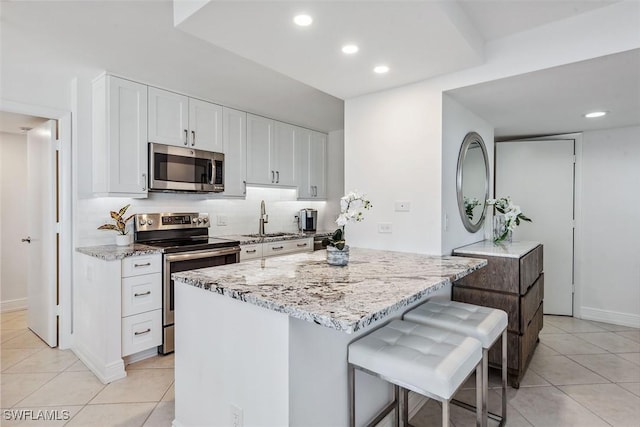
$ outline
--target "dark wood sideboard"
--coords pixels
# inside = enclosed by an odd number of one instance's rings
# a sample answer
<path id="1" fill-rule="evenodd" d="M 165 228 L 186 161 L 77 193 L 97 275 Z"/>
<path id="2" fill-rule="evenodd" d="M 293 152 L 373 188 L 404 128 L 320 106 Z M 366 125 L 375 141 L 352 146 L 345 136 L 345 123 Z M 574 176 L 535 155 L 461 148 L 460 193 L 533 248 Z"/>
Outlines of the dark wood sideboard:
<path id="1" fill-rule="evenodd" d="M 513 388 L 518 388 L 538 341 L 538 335 L 543 326 L 544 275 L 543 270 L 543 246 L 536 242 L 517 242 L 493 247 L 493 242 L 482 242 L 453 250 L 453 255 L 485 259 L 489 262 L 487 266 L 453 283 L 452 292 L 452 300 L 500 309 L 508 313 L 508 382 Z M 501 367 L 501 345 L 499 340 L 490 351 L 489 356 L 490 366 Z"/>

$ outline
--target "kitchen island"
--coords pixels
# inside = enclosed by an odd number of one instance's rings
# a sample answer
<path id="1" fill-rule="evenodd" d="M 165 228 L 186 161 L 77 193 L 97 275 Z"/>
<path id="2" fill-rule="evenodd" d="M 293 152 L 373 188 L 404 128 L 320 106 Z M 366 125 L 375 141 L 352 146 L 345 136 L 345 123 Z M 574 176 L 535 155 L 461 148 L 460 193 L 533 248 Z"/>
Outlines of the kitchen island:
<path id="1" fill-rule="evenodd" d="M 348 422 L 347 387 L 347 347 L 350 342 L 393 319 L 418 304 L 436 295 L 449 299 L 451 283 L 486 265 L 486 261 L 470 258 L 435 256 L 352 248 L 350 263 L 345 267 L 329 266 L 325 260 L 325 250 L 173 274 L 176 296 L 176 346 L 175 367 L 176 411 L 175 426 L 226 426 L 230 425 L 299 426 L 346 426 Z M 362 425 L 390 399 L 391 389 L 387 383 L 358 372 L 357 422 Z"/>

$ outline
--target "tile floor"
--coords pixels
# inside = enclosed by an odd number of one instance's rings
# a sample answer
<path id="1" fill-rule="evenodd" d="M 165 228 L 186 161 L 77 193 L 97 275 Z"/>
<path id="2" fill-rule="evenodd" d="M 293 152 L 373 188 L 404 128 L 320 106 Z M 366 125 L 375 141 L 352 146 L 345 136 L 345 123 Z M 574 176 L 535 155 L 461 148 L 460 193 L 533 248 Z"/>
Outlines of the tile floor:
<path id="1" fill-rule="evenodd" d="M 105 385 L 101 384 L 72 353 L 49 348 L 26 328 L 26 311 L 1 314 L 0 319 L 1 360 L 0 406 L 3 411 L 0 421 L 1 426 L 119 426 L 169 427 L 174 415 L 173 356 L 156 357 L 127 366 L 127 378 Z M 640 330 L 564 317 L 545 316 L 545 325 L 532 361 L 519 389 L 508 389 L 508 426 L 540 426 L 545 427 L 638 426 L 640 418 Z M 68 412 L 68 420 L 36 422 L 5 420 L 7 409 L 55 410 Z M 411 420 L 416 427 L 440 425 L 440 409 L 437 402 L 429 401 Z M 474 426 L 474 414 L 453 406 L 451 420 L 453 427 Z M 494 375 L 489 405 L 494 412 L 500 412 L 499 377 Z M 460 393 L 458 398 L 472 402 L 474 398 L 473 378 Z"/>

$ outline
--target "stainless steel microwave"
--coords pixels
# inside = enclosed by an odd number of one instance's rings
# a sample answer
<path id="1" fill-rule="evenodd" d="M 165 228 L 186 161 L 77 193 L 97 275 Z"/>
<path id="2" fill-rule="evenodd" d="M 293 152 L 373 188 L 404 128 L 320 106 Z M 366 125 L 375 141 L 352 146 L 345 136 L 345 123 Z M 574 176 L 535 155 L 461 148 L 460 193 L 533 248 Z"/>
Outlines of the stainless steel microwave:
<path id="1" fill-rule="evenodd" d="M 163 192 L 173 191 L 182 192 L 224 192 L 224 154 L 189 148 L 153 143 L 149 143 L 149 190 Z"/>

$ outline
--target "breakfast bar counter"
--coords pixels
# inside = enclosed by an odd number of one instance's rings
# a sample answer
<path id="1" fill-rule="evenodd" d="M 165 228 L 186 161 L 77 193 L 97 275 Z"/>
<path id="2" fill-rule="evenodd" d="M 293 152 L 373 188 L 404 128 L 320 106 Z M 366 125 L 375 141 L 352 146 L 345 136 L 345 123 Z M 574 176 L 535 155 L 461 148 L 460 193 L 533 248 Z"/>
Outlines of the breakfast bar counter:
<path id="1" fill-rule="evenodd" d="M 350 342 L 393 319 L 431 297 L 450 298 L 451 283 L 486 265 L 486 261 L 472 258 L 430 256 L 396 252 L 351 248 L 349 266 L 341 267 L 327 265 L 324 251 L 310 252 L 184 272 L 174 274 L 176 298 L 176 350 L 175 363 L 176 411 L 175 426 L 224 426 L 232 424 L 232 418 L 242 417 L 244 425 L 269 425 L 340 426 L 348 424 L 347 390 L 347 347 Z M 358 377 L 357 424 L 362 424 L 390 399 L 390 387 L 374 377 Z"/>

